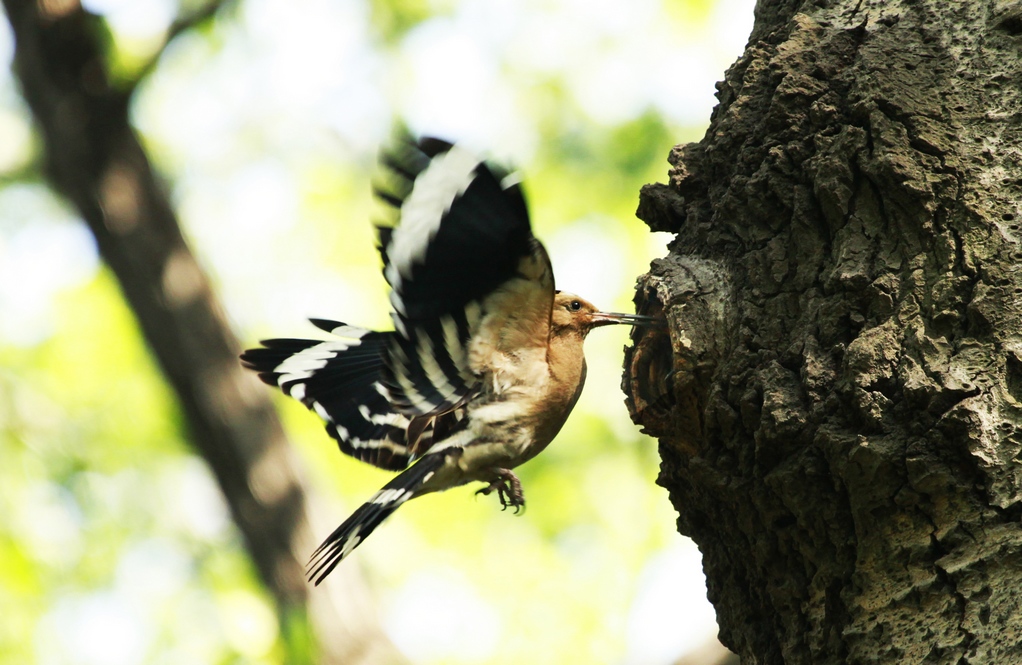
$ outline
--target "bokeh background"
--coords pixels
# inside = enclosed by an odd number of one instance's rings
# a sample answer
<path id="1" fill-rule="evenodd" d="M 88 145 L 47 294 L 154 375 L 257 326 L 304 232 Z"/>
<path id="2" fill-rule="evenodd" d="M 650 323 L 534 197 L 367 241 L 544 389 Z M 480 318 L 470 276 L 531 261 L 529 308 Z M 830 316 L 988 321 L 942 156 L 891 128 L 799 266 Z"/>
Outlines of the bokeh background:
<path id="1" fill-rule="evenodd" d="M 670 146 L 701 138 L 714 103 L 714 83 L 741 52 L 752 26 L 754 0 L 240 0 L 207 25 L 174 40 L 134 98 L 133 121 L 166 182 L 193 247 L 212 276 L 239 336 L 249 345 L 264 336 L 314 336 L 310 315 L 387 329 L 386 293 L 372 231 L 371 181 L 377 151 L 398 120 L 413 130 L 461 141 L 522 170 L 536 233 L 550 250 L 559 288 L 578 292 L 604 308 L 629 312 L 634 279 L 666 251 L 667 234 L 653 234 L 633 216 L 641 184 L 665 180 Z M 68 206 L 49 192 L 39 173 L 40 143 L 10 72 L 13 47 L 7 22 L 0 22 L 0 639 L 3 664 L 289 663 L 271 601 L 261 588 L 213 478 L 188 446 L 179 414 L 87 229 Z M 588 388 L 555 444 L 521 470 L 529 510 L 517 518 L 467 487 L 407 504 L 344 564 L 363 568 L 389 637 L 416 663 L 603 663 L 638 665 L 672 663 L 713 639 L 716 629 L 694 544 L 677 534 L 666 492 L 656 486 L 656 442 L 640 435 L 627 416 L 619 387 L 625 330 L 607 329 L 590 336 Z M 389 476 L 342 457 L 314 415 L 280 397 L 278 401 L 291 440 L 338 523 Z M 89 0 L 82 5 L 107 19 L 111 70 L 128 80 L 150 59 L 188 0 Z"/>

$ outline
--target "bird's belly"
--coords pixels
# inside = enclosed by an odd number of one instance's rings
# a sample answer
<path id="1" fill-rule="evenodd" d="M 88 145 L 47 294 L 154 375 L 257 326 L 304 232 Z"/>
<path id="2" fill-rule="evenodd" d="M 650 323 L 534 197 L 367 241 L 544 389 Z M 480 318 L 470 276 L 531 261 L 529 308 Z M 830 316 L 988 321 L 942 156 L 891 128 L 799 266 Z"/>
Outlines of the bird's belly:
<path id="1" fill-rule="evenodd" d="M 450 447 L 451 453 L 443 466 L 424 484 L 419 494 L 477 481 L 490 482 L 494 480 L 496 469 L 513 469 L 534 457 L 544 450 L 561 428 L 575 400 L 560 405 L 537 394 L 531 394 L 517 386 L 501 395 L 502 399 L 480 400 L 469 407 L 468 426 L 448 439 L 439 443 L 432 451 L 439 452 L 439 448 Z"/>
<path id="2" fill-rule="evenodd" d="M 458 461 L 459 466 L 468 480 L 478 480 L 489 479 L 493 474 L 489 471 L 495 468 L 512 469 L 529 458 L 523 454 L 522 447 L 516 440 L 506 441 L 480 442 L 465 448 Z"/>
<path id="3" fill-rule="evenodd" d="M 531 458 L 545 447 L 545 442 L 538 442 L 528 433 L 516 426 L 498 427 L 490 426 L 481 434 L 462 447 L 452 450 L 445 463 L 422 487 L 417 494 L 423 494 L 476 481 L 491 482 L 494 478 L 494 470 L 514 468 Z"/>

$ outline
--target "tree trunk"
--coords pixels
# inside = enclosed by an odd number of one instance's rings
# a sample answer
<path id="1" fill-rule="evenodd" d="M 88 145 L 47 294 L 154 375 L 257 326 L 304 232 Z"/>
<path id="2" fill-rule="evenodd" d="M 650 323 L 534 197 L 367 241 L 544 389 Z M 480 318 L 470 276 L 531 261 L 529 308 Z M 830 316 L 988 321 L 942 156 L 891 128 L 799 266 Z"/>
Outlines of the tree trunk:
<path id="1" fill-rule="evenodd" d="M 375 612 L 355 567 L 344 567 L 332 588 L 312 594 L 303 574 L 303 561 L 316 544 L 309 528 L 309 502 L 301 469 L 297 466 L 266 393 L 254 378 L 243 373 L 238 358 L 239 347 L 205 275 L 184 240 L 175 215 L 128 120 L 129 94 L 113 89 L 106 78 L 98 21 L 75 2 L 37 2 L 33 0 L 2 0 L 16 38 L 15 68 L 25 97 L 44 136 L 47 175 L 57 191 L 68 198 L 94 233 L 101 255 L 113 271 L 155 357 L 178 398 L 195 448 L 211 467 L 262 578 L 276 600 L 286 640 L 301 641 L 308 623 L 322 651 L 310 654 L 320 663 L 404 663 L 375 620 Z M 292 654 L 309 654 L 308 645 L 293 644 Z"/>
<path id="2" fill-rule="evenodd" d="M 1022 248 L 1022 187 L 1022 3 L 990 0 L 760 0 L 750 45 L 719 86 L 719 103 L 703 141 L 673 149 L 669 184 L 644 187 L 638 214 L 654 229 L 678 233 L 669 254 L 640 279 L 639 312 L 665 311 L 671 334 L 642 333 L 627 359 L 626 388 L 634 420 L 660 439 L 661 479 L 679 513 L 678 529 L 699 543 L 723 642 L 741 655 L 743 663 L 1022 663 L 1022 465 Z"/>

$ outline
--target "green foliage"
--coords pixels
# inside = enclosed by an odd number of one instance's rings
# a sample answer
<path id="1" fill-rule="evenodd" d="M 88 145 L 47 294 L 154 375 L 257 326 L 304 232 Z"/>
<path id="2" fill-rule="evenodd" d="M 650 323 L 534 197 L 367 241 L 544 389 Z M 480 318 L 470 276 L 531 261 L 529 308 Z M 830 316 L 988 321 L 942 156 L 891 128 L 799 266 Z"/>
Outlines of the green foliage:
<path id="1" fill-rule="evenodd" d="M 207 470 L 186 450 L 175 405 L 140 340 L 135 324 L 108 274 L 102 273 L 90 283 L 62 295 L 56 305 L 57 325 L 51 338 L 31 349 L 0 344 L 0 453 L 5 469 L 0 487 L 0 613 L 0 662 L 156 662 L 163 650 L 190 657 L 191 662 L 235 662 L 253 655 L 255 663 L 276 648 L 272 638 L 252 654 L 247 635 L 236 636 L 239 617 L 276 624 L 272 610 L 231 527 Z M 79 640 L 127 626 L 154 633 L 136 649 L 128 638 L 123 655 L 115 645 L 94 644 L 81 655 Z M 110 649 L 111 661 L 95 660 L 104 649 Z"/>
<path id="2" fill-rule="evenodd" d="M 412 28 L 427 19 L 435 16 L 439 13 L 437 5 L 451 3 L 440 3 L 429 0 L 372 0 L 370 4 L 371 10 L 371 20 L 378 35 L 385 44 L 394 45 Z"/>
<path id="3" fill-rule="evenodd" d="M 622 51 L 613 22 L 588 23 L 600 8 L 583 3 L 402 0 L 338 3 L 323 0 L 293 10 L 274 2 L 240 2 L 221 17 L 178 39 L 139 93 L 132 113 L 148 150 L 166 177 L 187 232 L 249 344 L 261 337 L 315 335 L 303 316 L 334 317 L 355 324 L 387 328 L 386 292 L 371 226 L 370 163 L 384 117 L 408 115 L 446 95 L 473 94 L 439 78 L 409 101 L 391 80 L 413 65 L 402 52 L 415 29 L 441 16 L 440 27 L 481 30 L 480 13 L 491 6 L 511 14 L 508 25 L 493 26 L 493 49 L 478 66 L 500 99 L 485 99 L 467 122 L 510 117 L 506 134 L 495 120 L 487 140 L 532 145 L 518 151 L 536 231 L 552 252 L 560 286 L 578 291 L 606 309 L 629 309 L 634 279 L 663 248 L 634 217 L 639 186 L 665 178 L 667 153 L 675 142 L 697 139 L 701 128 L 678 126 L 652 101 L 610 125 L 584 103 L 571 71 L 616 60 L 597 51 L 605 43 Z M 50 299 L 54 330 L 37 344 L 6 340 L 0 327 L 0 460 L 0 662 L 83 663 L 313 663 L 308 617 L 291 607 L 278 615 L 260 585 L 208 471 L 187 447 L 184 424 L 109 274 L 102 272 Z M 363 566 L 378 598 L 385 626 L 416 663 L 606 663 L 626 660 L 626 629 L 641 572 L 677 538 L 670 503 L 654 484 L 658 461 L 654 442 L 638 434 L 625 413 L 619 386 L 625 331 L 600 330 L 588 340 L 589 386 L 561 434 L 546 452 L 520 469 L 529 507 L 517 517 L 466 487 L 408 503 L 344 564 Z M 327 495 L 337 521 L 372 494 L 390 475 L 340 455 L 318 419 L 296 402 L 276 396 L 282 418 L 317 490 Z M 102 21 L 109 69 L 116 82 L 129 81 L 153 54 L 162 34 L 128 31 L 122 2 Z M 594 35 L 555 34 L 556 41 L 593 51 L 549 51 L 560 63 L 533 58 L 532 32 L 516 37 L 514 20 L 535 29 L 564 14 Z M 655 7 L 680 32 L 697 35 L 714 13 L 713 0 L 689 0 Z M 118 635 L 93 653 L 91 635 Z M 0 260 L 8 223 L 0 214 Z M 631 63 L 636 77 L 650 61 Z M 372 24 L 349 23 L 366 13 Z"/>

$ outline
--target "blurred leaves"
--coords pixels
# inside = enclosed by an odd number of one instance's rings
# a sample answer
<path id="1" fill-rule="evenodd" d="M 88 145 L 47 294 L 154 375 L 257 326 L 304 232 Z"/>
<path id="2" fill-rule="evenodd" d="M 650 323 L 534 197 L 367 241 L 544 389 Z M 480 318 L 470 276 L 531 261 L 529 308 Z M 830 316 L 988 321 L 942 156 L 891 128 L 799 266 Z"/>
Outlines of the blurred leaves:
<path id="1" fill-rule="evenodd" d="M 675 108 L 662 91 L 688 87 L 695 49 L 716 47 L 736 19 L 718 16 L 713 0 L 664 3 L 508 2 L 469 0 L 308 0 L 294 4 L 247 0 L 175 39 L 136 94 L 132 118 L 165 177 L 188 233 L 245 338 L 315 335 L 305 316 L 331 317 L 361 325 L 390 326 L 371 222 L 371 159 L 398 114 L 418 131 L 439 132 L 494 152 L 521 167 L 536 231 L 552 253 L 559 286 L 579 291 L 607 309 L 629 309 L 633 280 L 664 247 L 633 216 L 640 185 L 665 178 L 667 153 L 675 142 L 697 139 L 703 125 L 686 125 L 684 117 L 709 118 L 711 87 L 696 111 Z M 54 248 L 79 246 L 81 256 L 94 257 L 94 248 L 65 232 L 67 212 L 33 187 L 18 184 L 1 189 L 0 262 L 19 266 L 0 296 L 23 295 L 44 322 L 23 335 L 0 320 L 0 576 L 0 662 L 79 663 L 311 663 L 302 618 L 278 618 L 259 586 L 209 471 L 187 449 L 179 415 L 111 278 L 86 260 L 75 265 Z M 588 340 L 589 384 L 562 433 L 546 452 L 520 469 L 529 506 L 517 517 L 468 487 L 410 502 L 345 564 L 363 566 L 378 593 L 385 625 L 416 663 L 627 662 L 627 626 L 652 620 L 633 606 L 645 570 L 677 541 L 670 503 L 654 484 L 658 461 L 654 442 L 639 435 L 625 413 L 618 387 L 624 331 L 600 330 Z M 115 81 L 131 81 L 160 50 L 176 16 L 202 10 L 198 2 L 91 0 L 109 44 L 106 64 Z M 331 499 L 330 522 L 339 521 L 390 477 L 338 454 L 319 420 L 295 402 L 277 397 L 285 423 L 315 483 Z M 0 172 L 30 174 L 37 150 L 10 76 L 0 77 L 0 147 Z M 616 100 L 598 68 L 619 64 L 630 100 L 609 112 L 599 106 Z M 675 612 L 679 625 L 700 609 L 654 606 L 654 613 Z M 418 72 L 424 56 L 436 57 L 440 71 Z M 719 77 L 729 61 L 707 66 Z M 450 38 L 466 49 L 443 51 Z M 443 78 L 450 71 L 483 78 Z"/>
<path id="2" fill-rule="evenodd" d="M 47 340 L 30 348 L 0 344 L 0 424 L 0 452 L 5 468 L 0 497 L 0 608 L 6 619 L 0 623 L 0 662 L 156 662 L 160 653 L 186 654 L 194 662 L 219 662 L 233 654 L 251 655 L 251 640 L 243 642 L 231 637 L 248 616 L 275 625 L 276 619 L 235 536 L 218 491 L 206 468 L 183 448 L 179 417 L 137 334 L 134 322 L 105 271 L 88 283 L 59 296 L 56 328 Z M 104 639 L 107 631 L 126 626 L 140 632 L 121 654 L 106 647 L 82 647 L 81 640 Z M 259 643 L 261 658 L 273 649 L 272 639 Z"/>
<path id="3" fill-rule="evenodd" d="M 394 45 L 398 43 L 410 29 L 427 19 L 437 15 L 437 2 L 429 0 L 372 0 L 370 4 L 371 8 L 371 21 L 377 33 L 385 44 Z"/>

